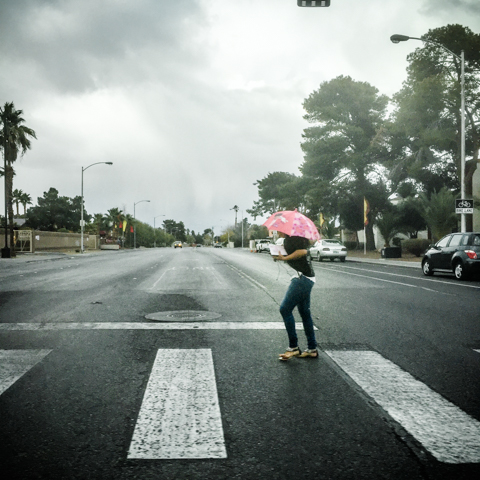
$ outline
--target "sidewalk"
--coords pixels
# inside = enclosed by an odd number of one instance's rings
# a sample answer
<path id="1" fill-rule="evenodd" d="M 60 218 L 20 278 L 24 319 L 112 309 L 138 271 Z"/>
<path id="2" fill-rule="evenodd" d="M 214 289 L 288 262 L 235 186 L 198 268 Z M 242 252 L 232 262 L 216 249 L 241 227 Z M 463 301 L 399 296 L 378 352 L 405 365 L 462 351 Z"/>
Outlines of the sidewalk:
<path id="1" fill-rule="evenodd" d="M 401 258 L 394 259 L 386 258 L 381 258 L 380 252 L 372 251 L 366 252 L 366 254 L 362 251 L 354 250 L 356 251 L 348 251 L 347 257 L 346 261 L 354 262 L 369 263 L 381 265 L 389 265 L 414 268 L 421 269 L 421 257 L 416 257 L 412 255 L 408 254 L 404 254 Z"/>
<path id="2" fill-rule="evenodd" d="M 105 252 L 102 250 L 97 250 L 93 251 L 88 251 L 83 254 L 74 251 L 62 252 L 46 252 L 24 253 L 17 253 L 15 258 L 0 258 L 0 265 L 4 264 L 17 263 L 15 264 L 24 263 L 37 262 L 59 260 L 61 259 L 72 258 L 76 256 L 88 256 L 97 255 Z"/>

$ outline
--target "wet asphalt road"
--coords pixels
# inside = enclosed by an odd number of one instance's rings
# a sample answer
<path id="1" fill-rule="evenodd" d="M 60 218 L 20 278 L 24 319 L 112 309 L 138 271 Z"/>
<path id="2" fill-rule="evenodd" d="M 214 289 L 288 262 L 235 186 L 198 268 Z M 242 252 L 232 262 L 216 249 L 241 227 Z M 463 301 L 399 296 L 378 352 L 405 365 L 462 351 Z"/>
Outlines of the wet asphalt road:
<path id="1" fill-rule="evenodd" d="M 276 479 L 287 478 L 367 479 L 479 478 L 480 466 L 477 462 L 455 464 L 439 461 L 324 352 L 333 351 L 373 351 L 398 366 L 476 420 L 480 420 L 480 324 L 479 280 L 459 283 L 446 274 L 427 279 L 416 269 L 355 263 L 315 263 L 317 282 L 312 294 L 312 311 L 322 352 L 318 360 L 294 359 L 284 364 L 276 358 L 288 344 L 283 329 L 258 329 L 255 325 L 282 321 L 277 309 L 290 280 L 289 268 L 271 261 L 270 257 L 239 250 L 185 248 L 111 252 L 38 261 L 3 260 L 0 266 L 0 351 L 45 351 L 49 353 L 0 395 L 0 458 L 11 479 Z M 190 358 L 199 349 L 211 350 L 227 458 L 191 459 L 132 459 L 127 456 L 157 352 L 180 348 Z M 143 324 L 155 325 L 165 312 L 170 312 L 170 323 L 179 328 L 150 329 Z M 201 328 L 206 323 L 223 323 L 224 329 Z M 98 328 L 98 323 L 121 326 L 117 328 Z M 305 347 L 303 333 L 299 330 L 300 346 Z M 252 328 L 229 328 L 248 323 Z M 195 312 L 193 320 L 184 311 Z"/>

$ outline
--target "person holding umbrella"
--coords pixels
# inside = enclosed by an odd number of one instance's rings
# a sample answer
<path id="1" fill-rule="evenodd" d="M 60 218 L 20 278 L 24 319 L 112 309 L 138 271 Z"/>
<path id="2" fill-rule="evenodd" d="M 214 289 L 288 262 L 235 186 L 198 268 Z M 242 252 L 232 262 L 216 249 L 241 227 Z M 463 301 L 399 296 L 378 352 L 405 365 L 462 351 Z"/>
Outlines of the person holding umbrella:
<path id="1" fill-rule="evenodd" d="M 312 221 L 295 210 L 278 212 L 272 215 L 264 224 L 270 230 L 276 230 L 281 238 L 284 238 L 284 247 L 286 255 L 279 253 L 273 260 L 284 261 L 297 272 L 292 279 L 280 307 L 280 312 L 284 321 L 289 341 L 289 346 L 285 353 L 279 355 L 279 359 L 285 361 L 296 356 L 303 358 L 318 358 L 317 344 L 310 309 L 310 301 L 311 291 L 315 283 L 315 274 L 309 256 L 309 240 L 320 239 L 318 231 Z M 298 340 L 293 312 L 296 306 L 302 319 L 304 330 L 307 340 L 307 349 L 302 353 L 298 345 Z"/>

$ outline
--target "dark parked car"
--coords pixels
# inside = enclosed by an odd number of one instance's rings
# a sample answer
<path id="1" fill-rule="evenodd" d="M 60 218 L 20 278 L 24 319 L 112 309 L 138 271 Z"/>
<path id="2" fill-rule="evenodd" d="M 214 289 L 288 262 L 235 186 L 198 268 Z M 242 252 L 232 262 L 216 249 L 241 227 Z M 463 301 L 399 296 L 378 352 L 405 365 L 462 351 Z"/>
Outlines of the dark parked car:
<path id="1" fill-rule="evenodd" d="M 454 233 L 445 236 L 435 244 L 430 246 L 424 256 L 422 263 L 422 268 L 424 275 L 430 276 L 437 271 L 446 271 L 453 272 L 456 278 L 460 280 L 468 278 L 471 274 L 480 272 L 480 233 Z"/>

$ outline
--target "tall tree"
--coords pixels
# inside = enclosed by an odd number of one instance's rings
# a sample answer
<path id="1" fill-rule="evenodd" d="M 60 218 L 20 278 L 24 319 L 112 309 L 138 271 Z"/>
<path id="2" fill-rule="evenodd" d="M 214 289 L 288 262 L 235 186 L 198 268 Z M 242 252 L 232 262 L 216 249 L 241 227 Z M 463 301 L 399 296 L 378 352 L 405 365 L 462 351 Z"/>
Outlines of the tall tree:
<path id="1" fill-rule="evenodd" d="M 183 222 L 177 222 L 174 220 L 168 219 L 163 221 L 163 225 L 166 232 L 174 237 L 174 240 L 179 240 L 186 243 L 186 233 L 185 226 Z"/>
<path id="2" fill-rule="evenodd" d="M 75 232 L 80 230 L 79 224 L 81 205 L 81 197 L 79 196 L 72 198 L 58 195 L 59 191 L 52 187 L 49 191 L 44 193 L 43 197 L 38 197 L 36 206 L 30 208 L 27 213 L 26 225 L 39 230 L 52 231 L 57 231 L 60 229 L 64 229 Z M 84 218 L 88 223 L 91 217 L 88 213 L 84 211 Z"/>
<path id="3" fill-rule="evenodd" d="M 292 210 L 299 207 L 302 202 L 303 197 L 303 193 L 298 187 L 299 177 L 291 173 L 285 172 L 274 172 L 269 174 L 261 180 L 257 180 L 256 184 L 258 187 L 259 200 L 254 202 L 253 208 L 246 211 L 255 218 L 267 214 L 271 214 L 276 211 L 285 210 Z"/>
<path id="4" fill-rule="evenodd" d="M 21 198 L 23 194 L 23 191 L 18 189 L 14 189 L 12 193 L 12 203 L 15 203 L 17 217 L 20 215 L 19 210 L 19 206 L 21 202 Z"/>
<path id="5" fill-rule="evenodd" d="M 119 236 L 123 233 L 120 227 L 121 222 L 123 227 L 123 223 L 124 216 L 123 211 L 115 207 L 108 210 L 105 219 L 108 226 L 111 230 L 112 237 L 116 240 Z"/>
<path id="6" fill-rule="evenodd" d="M 6 196 L 7 210 L 10 232 L 10 243 L 12 256 L 15 255 L 14 247 L 13 220 L 13 180 L 14 174 L 13 163 L 17 160 L 18 154 L 23 155 L 31 148 L 31 142 L 30 138 L 36 138 L 35 131 L 24 125 L 25 120 L 22 117 L 23 111 L 15 109 L 13 102 L 6 102 L 3 108 L 0 108 L 0 121 L 2 125 L 0 132 L 0 144 L 3 151 L 5 163 L 4 168 L 4 172 L 6 184 Z"/>
<path id="7" fill-rule="evenodd" d="M 387 151 L 382 133 L 384 127 L 388 97 L 379 94 L 378 90 L 368 83 L 355 81 L 349 77 L 340 76 L 330 81 L 324 83 L 305 100 L 303 105 L 307 113 L 304 118 L 314 126 L 304 129 L 302 148 L 304 155 L 304 162 L 301 169 L 304 176 L 312 178 L 317 185 L 309 192 L 312 197 L 317 193 L 318 199 L 325 204 L 324 213 L 332 216 L 340 212 L 327 210 L 341 209 L 338 199 L 339 188 L 344 192 L 344 205 L 348 205 L 347 198 L 359 200 L 359 223 L 363 226 L 363 196 L 367 197 L 372 208 L 371 216 L 379 207 L 375 204 L 380 191 L 383 191 L 381 162 L 384 161 Z M 372 220 L 367 227 L 367 249 L 375 249 Z M 351 203 L 343 213 L 346 218 L 351 211 Z"/>
<path id="8" fill-rule="evenodd" d="M 26 193 L 22 193 L 20 200 L 20 202 L 23 206 L 24 210 L 24 215 L 26 215 L 27 207 L 27 205 L 31 205 L 32 203 L 32 199 L 30 195 Z"/>
<path id="9" fill-rule="evenodd" d="M 445 187 L 438 192 L 434 192 L 429 198 L 426 194 L 422 194 L 420 197 L 423 208 L 423 215 L 432 233 L 434 241 L 438 241 L 445 235 L 452 232 L 452 230 L 457 224 L 457 219 L 454 210 L 451 208 L 454 203 L 454 194 Z"/>
<path id="10" fill-rule="evenodd" d="M 393 178 L 397 183 L 405 179 L 413 180 L 419 183 L 421 189 L 429 196 L 445 187 L 451 190 L 459 190 L 459 181 L 461 174 L 461 63 L 458 57 L 463 49 L 465 53 L 466 133 L 466 154 L 467 158 L 465 171 L 466 195 L 472 197 L 472 178 L 478 163 L 478 154 L 480 146 L 480 35 L 473 33 L 469 28 L 456 24 L 431 30 L 422 37 L 426 42 L 407 57 L 409 64 L 407 69 L 408 75 L 400 92 L 393 97 L 397 107 L 394 116 L 394 135 L 399 153 L 393 171 Z M 472 230 L 472 216 L 467 214 L 467 229 Z M 442 46 L 453 52 L 456 56 L 445 50 Z"/>

